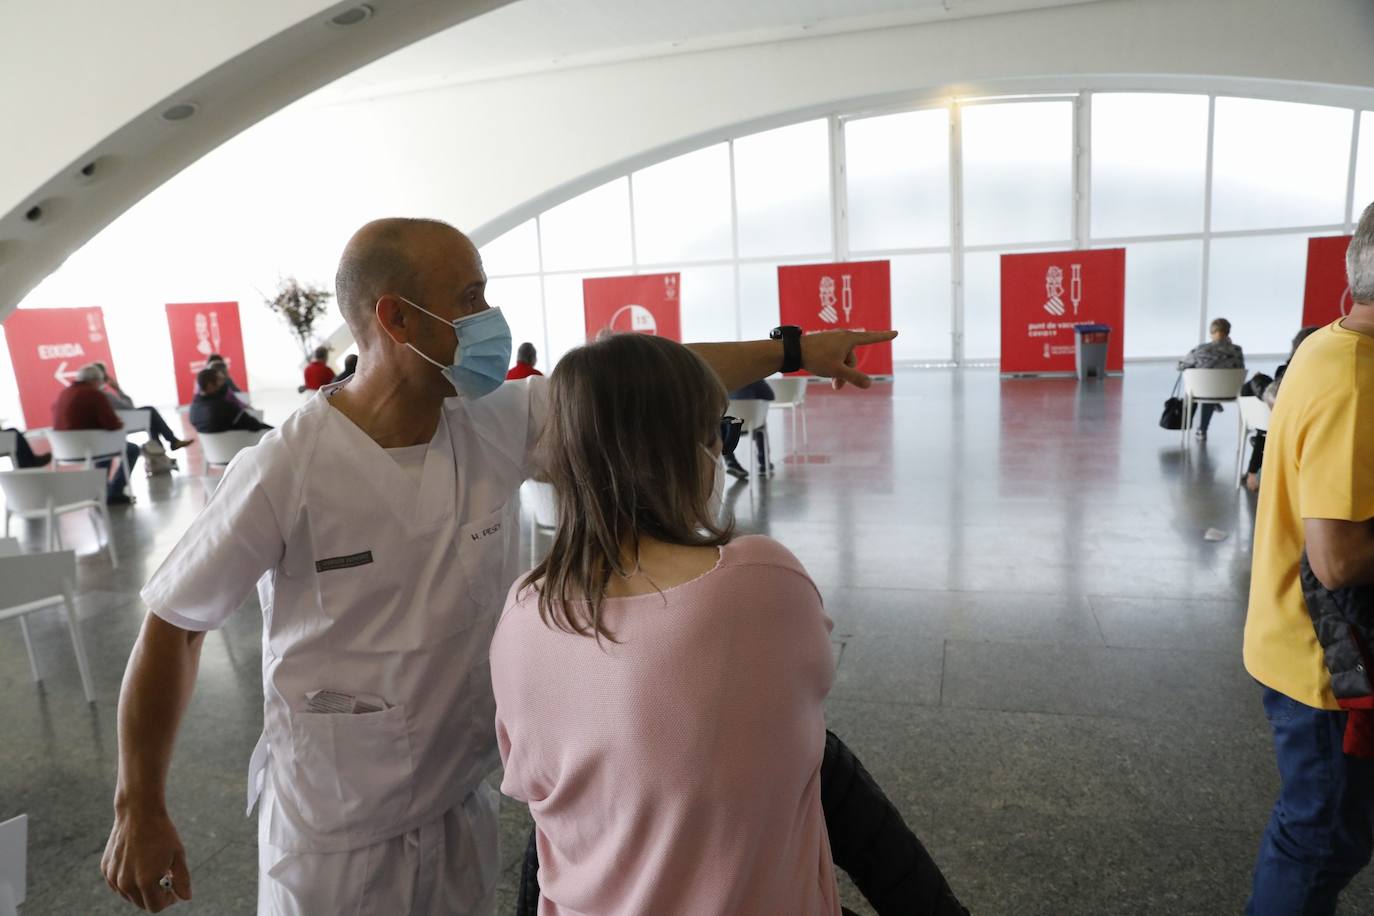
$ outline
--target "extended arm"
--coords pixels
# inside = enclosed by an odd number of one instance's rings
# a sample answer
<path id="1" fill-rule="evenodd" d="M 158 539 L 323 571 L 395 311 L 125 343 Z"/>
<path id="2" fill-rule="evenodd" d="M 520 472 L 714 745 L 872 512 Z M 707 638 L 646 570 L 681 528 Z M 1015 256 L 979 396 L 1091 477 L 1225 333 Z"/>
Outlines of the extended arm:
<path id="1" fill-rule="evenodd" d="M 121 690 L 118 711 L 119 766 L 114 804 L 115 820 L 101 865 L 108 884 L 130 902 L 154 913 L 192 894 L 184 849 L 166 808 L 165 786 L 177 730 L 193 691 L 204 634 L 181 629 L 149 613 L 134 647 Z M 174 890 L 160 888 L 158 881 L 170 872 Z"/>
<path id="2" fill-rule="evenodd" d="M 855 364 L 854 351 L 857 347 L 891 340 L 897 336 L 897 331 L 854 332 L 846 331 L 827 331 L 803 336 L 801 342 L 803 368 L 818 376 L 832 378 L 837 389 L 848 383 L 866 389 L 872 384 L 869 377 L 853 368 Z M 729 343 L 701 343 L 687 345 L 714 368 L 727 390 L 734 390 L 778 371 L 782 365 L 783 345 L 781 341 L 763 340 Z"/>

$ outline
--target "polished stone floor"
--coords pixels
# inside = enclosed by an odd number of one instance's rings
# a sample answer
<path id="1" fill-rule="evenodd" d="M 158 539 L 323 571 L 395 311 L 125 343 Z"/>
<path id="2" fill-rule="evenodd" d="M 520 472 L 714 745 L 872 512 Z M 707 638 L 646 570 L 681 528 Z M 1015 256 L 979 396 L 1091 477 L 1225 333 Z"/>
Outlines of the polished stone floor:
<path id="1" fill-rule="evenodd" d="M 1245 899 L 1253 854 L 1277 785 L 1257 689 L 1241 667 L 1240 650 L 1254 500 L 1234 487 L 1235 414 L 1217 416 L 1210 442 L 1180 450 L 1178 436 L 1155 425 L 1173 373 L 1163 366 L 1132 365 L 1124 379 L 1080 386 L 1070 381 L 1001 380 L 993 370 L 908 370 L 868 393 L 810 388 L 808 446 L 792 454 L 785 417 L 773 421 L 776 477 L 731 488 L 742 530 L 769 533 L 792 548 L 822 587 L 833 620 L 838 671 L 827 715 L 905 812 L 974 913 L 1029 915 L 1238 914 Z M 169 480 L 137 481 L 138 505 L 116 512 L 119 570 L 95 553 L 80 560 L 80 604 L 100 701 L 84 704 L 69 644 L 53 613 L 38 616 L 35 628 L 46 681 L 32 684 L 16 622 L 0 623 L 0 819 L 25 811 L 31 816 L 29 916 L 130 912 L 104 885 L 97 867 L 108 830 L 115 763 L 115 700 L 127 654 L 144 612 L 136 591 L 202 505 L 206 489 L 193 466 Z M 260 725 L 260 621 L 253 605 L 206 641 L 198 689 L 175 754 L 169 801 L 191 859 L 196 902 L 185 910 L 215 914 L 251 913 L 255 896 L 254 830 L 243 816 L 243 771 Z M 528 820 L 519 805 L 505 806 L 503 911 L 508 911 Z M 1342 914 L 1374 913 L 1374 876 L 1364 876 L 1347 891 Z M 89 526 L 70 518 L 64 528 L 70 543 L 92 550 Z M 1219 543 L 1203 540 L 1208 527 L 1227 533 Z M 849 906 L 869 912 L 847 888 Z"/>

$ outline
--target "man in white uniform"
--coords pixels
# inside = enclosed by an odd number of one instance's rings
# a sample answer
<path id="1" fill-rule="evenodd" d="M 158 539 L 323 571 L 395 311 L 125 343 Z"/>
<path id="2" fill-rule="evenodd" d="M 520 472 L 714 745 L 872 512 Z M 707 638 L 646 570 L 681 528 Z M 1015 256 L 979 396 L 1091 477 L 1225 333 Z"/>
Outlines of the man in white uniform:
<path id="1" fill-rule="evenodd" d="M 496 795 L 482 780 L 498 763 L 487 647 L 507 589 L 518 573 L 518 487 L 532 473 L 531 454 L 545 419 L 546 395 L 542 378 L 502 385 L 511 343 L 504 319 L 484 301 L 486 279 L 476 247 L 456 229 L 435 221 L 390 219 L 370 223 L 349 240 L 336 277 L 337 300 L 361 350 L 360 369 L 347 383 L 325 388 L 257 446 L 234 459 L 215 495 L 141 593 L 149 612 L 127 668 L 119 705 L 119 770 L 113 827 L 101 865 L 111 889 L 152 913 L 192 896 L 186 855 L 165 805 L 165 782 L 177 729 L 194 684 L 204 633 L 223 624 L 256 580 L 263 614 L 264 729 L 250 763 L 248 806 L 259 805 L 259 914 L 491 914 L 498 877 Z M 783 361 L 784 343 L 772 340 L 696 346 L 730 389 L 776 371 Z M 869 380 L 852 368 L 854 348 L 895 334 L 828 332 L 804 338 L 799 358 L 811 372 L 866 387 Z"/>

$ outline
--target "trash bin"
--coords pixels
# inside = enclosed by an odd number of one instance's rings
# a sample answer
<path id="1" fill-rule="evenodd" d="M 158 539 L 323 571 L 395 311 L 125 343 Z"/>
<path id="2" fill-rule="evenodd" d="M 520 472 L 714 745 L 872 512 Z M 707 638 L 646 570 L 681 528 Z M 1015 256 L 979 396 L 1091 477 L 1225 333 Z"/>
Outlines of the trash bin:
<path id="1" fill-rule="evenodd" d="M 1099 324 L 1079 324 L 1074 326 L 1075 338 L 1075 354 L 1077 378 L 1081 381 L 1089 377 L 1103 379 L 1106 375 L 1107 353 L 1111 326 Z"/>

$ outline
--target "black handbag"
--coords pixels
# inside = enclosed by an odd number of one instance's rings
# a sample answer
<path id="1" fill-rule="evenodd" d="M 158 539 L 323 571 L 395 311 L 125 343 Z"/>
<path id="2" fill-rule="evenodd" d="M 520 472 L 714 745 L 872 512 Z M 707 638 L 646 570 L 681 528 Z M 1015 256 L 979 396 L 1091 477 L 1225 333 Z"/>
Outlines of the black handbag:
<path id="1" fill-rule="evenodd" d="M 1162 414 L 1159 423 L 1160 427 L 1169 430 L 1183 430 L 1183 401 L 1178 395 L 1179 389 L 1183 375 L 1180 374 L 1170 397 L 1165 400 Z"/>

